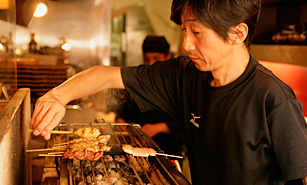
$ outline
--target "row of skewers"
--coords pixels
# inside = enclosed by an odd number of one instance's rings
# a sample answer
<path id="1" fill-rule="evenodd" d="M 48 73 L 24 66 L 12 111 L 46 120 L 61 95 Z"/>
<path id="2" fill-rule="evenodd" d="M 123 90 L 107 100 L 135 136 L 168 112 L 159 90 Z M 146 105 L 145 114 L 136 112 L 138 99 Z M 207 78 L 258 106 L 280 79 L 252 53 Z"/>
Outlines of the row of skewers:
<path id="1" fill-rule="evenodd" d="M 106 146 L 112 135 L 101 135 L 100 131 L 96 128 L 83 128 L 72 131 L 74 132 L 68 131 L 52 131 L 52 133 L 59 134 L 73 134 L 78 136 L 81 138 L 74 139 L 68 142 L 64 143 L 55 144 L 52 148 L 41 149 L 27 150 L 27 152 L 37 152 L 42 151 L 55 150 L 59 152 L 51 152 L 47 154 L 41 154 L 38 156 L 62 156 L 68 159 L 72 159 L 76 158 L 77 159 L 82 160 L 86 158 L 90 161 L 94 161 L 98 160 L 103 156 L 104 152 L 108 152 L 111 150 L 111 146 Z M 161 155 L 173 157 L 182 158 L 181 156 L 178 156 L 161 153 L 157 153 L 153 148 L 149 148 L 141 147 L 143 148 L 135 147 L 128 145 L 122 145 L 122 149 L 125 153 L 130 154 L 134 156 L 148 157 L 149 156 Z M 33 130 L 29 130 L 30 132 Z"/>

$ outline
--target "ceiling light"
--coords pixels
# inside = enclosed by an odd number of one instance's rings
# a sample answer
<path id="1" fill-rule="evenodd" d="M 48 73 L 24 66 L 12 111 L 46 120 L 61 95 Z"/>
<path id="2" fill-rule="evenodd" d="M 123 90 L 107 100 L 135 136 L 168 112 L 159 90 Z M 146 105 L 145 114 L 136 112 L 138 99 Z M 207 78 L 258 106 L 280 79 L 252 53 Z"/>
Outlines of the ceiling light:
<path id="1" fill-rule="evenodd" d="M 35 17 L 42 17 L 43 16 L 47 13 L 48 9 L 46 4 L 44 3 L 39 3 L 39 5 L 38 5 L 36 10 L 35 11 L 33 15 Z"/>
<path id="2" fill-rule="evenodd" d="M 65 51 L 69 51 L 71 48 L 71 44 L 69 43 L 65 43 L 60 47 Z"/>

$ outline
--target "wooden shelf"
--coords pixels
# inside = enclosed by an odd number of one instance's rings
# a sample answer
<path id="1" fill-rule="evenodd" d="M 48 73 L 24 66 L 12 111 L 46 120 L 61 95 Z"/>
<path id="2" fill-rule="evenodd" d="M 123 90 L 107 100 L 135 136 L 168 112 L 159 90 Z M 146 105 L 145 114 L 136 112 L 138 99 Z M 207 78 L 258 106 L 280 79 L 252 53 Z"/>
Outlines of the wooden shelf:
<path id="1" fill-rule="evenodd" d="M 270 45 L 253 44 L 251 47 L 250 52 L 253 57 L 258 60 L 269 61 L 283 63 L 298 65 L 303 66 L 307 66 L 307 46 L 303 45 Z"/>
<path id="2" fill-rule="evenodd" d="M 68 66 L 63 64 L 53 65 L 26 64 L 21 64 L 17 63 L 17 79 L 15 76 L 14 69 L 15 65 L 10 65 L 6 62 L 0 62 L 0 79 L 3 79 L 3 83 L 7 84 L 12 85 L 17 81 L 17 88 L 22 88 L 26 87 L 31 89 L 31 92 L 35 95 L 41 96 L 42 95 L 54 87 L 58 85 L 67 80 L 67 70 Z"/>

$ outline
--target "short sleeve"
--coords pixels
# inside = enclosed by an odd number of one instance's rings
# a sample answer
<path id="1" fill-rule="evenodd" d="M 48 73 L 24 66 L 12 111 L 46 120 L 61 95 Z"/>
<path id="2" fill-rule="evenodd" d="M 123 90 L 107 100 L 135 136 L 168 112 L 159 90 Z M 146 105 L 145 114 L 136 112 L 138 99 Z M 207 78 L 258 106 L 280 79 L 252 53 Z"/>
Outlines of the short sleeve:
<path id="1" fill-rule="evenodd" d="M 283 179 L 286 180 L 291 180 L 307 176 L 307 126 L 304 118 L 302 114 L 301 106 L 300 102 L 296 99 L 289 99 L 281 104 L 272 111 L 268 116 L 268 121 L 270 129 L 274 150 L 276 154 L 277 161 L 280 167 Z"/>
<path id="2" fill-rule="evenodd" d="M 176 117 L 177 97 L 178 87 L 178 83 L 179 69 L 178 63 L 176 59 L 170 59 L 172 60 L 157 62 L 151 66 L 146 65 L 142 65 L 135 67 L 122 67 L 121 70 L 122 78 L 126 89 L 135 101 L 142 112 L 150 110 L 157 110 L 165 112 L 173 117 Z"/>

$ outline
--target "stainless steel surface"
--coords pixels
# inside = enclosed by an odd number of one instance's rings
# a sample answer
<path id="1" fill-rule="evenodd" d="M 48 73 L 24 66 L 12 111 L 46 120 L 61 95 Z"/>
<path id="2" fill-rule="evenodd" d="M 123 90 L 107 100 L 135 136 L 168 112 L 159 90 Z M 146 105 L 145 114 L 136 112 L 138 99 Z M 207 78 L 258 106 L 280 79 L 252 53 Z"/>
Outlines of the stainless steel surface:
<path id="1" fill-rule="evenodd" d="M 30 121 L 30 89 L 25 88 L 23 89 L 19 89 L 13 96 L 4 108 L 0 114 L 0 169 L 0 185 L 27 185 L 31 184 L 31 180 L 30 163 L 29 155 L 24 151 L 29 148 L 30 135 L 27 131 Z"/>

